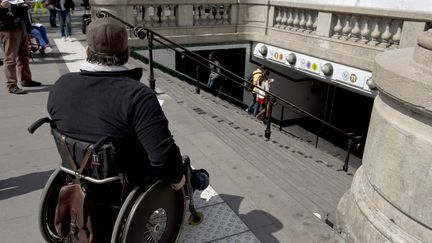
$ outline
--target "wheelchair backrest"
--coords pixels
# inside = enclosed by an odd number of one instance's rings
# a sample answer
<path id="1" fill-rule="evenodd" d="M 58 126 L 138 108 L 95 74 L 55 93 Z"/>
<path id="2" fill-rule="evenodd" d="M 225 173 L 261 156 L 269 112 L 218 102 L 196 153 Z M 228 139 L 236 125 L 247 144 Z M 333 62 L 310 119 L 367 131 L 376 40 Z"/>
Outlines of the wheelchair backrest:
<path id="1" fill-rule="evenodd" d="M 119 174 L 117 163 L 117 152 L 113 143 L 106 139 L 104 139 L 102 144 L 98 143 L 91 143 L 68 137 L 61 133 L 56 128 L 52 128 L 52 134 L 62 161 L 61 160 L 62 165 L 65 169 L 76 173 L 81 166 L 86 162 L 85 168 L 83 168 L 82 175 L 76 175 L 81 176 L 90 177 L 97 180 L 103 180 L 109 178 L 118 176 Z"/>

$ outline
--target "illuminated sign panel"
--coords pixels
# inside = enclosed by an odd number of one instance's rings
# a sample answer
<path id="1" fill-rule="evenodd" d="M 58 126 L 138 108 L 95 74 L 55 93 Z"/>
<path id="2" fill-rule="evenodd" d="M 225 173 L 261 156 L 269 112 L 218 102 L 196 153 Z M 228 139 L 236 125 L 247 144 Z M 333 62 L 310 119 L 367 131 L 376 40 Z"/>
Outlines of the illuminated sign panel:
<path id="1" fill-rule="evenodd" d="M 377 94 L 377 91 L 371 90 L 367 83 L 367 82 L 372 76 L 371 72 L 328 61 L 288 50 L 275 47 L 261 43 L 258 43 L 254 49 L 253 55 L 258 58 L 273 62 L 302 72 L 327 81 L 328 82 L 342 85 L 347 88 L 352 89 L 374 96 Z M 295 63 L 290 64 L 287 60 L 291 60 L 287 57 L 290 55 L 295 55 Z M 262 53 L 266 54 L 264 57 Z"/>

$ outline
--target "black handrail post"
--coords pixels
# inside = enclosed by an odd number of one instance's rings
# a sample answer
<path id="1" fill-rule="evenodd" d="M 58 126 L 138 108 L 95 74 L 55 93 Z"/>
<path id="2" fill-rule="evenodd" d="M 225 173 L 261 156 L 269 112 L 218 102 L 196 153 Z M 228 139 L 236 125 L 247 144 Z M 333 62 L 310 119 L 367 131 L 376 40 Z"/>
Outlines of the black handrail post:
<path id="1" fill-rule="evenodd" d="M 149 84 L 151 89 L 155 92 L 155 80 L 154 76 L 153 59 L 153 39 L 154 37 L 152 32 L 148 31 L 147 34 L 148 42 L 149 60 L 149 67 L 150 71 L 149 78 Z"/>
<path id="2" fill-rule="evenodd" d="M 196 65 L 196 70 L 195 68 L 196 74 L 196 94 L 200 94 L 200 88 L 199 73 L 199 65 Z"/>
<path id="3" fill-rule="evenodd" d="M 347 147 L 347 152 L 344 164 L 342 170 L 346 172 L 348 171 L 348 167 L 349 159 L 351 151 L 352 146 L 354 141 L 353 136 L 353 134 L 351 133 L 349 133 L 349 137 L 350 136 L 348 140 Z"/>
<path id="4" fill-rule="evenodd" d="M 317 148 L 319 139 L 320 137 L 321 132 L 324 130 L 324 123 L 321 123 L 321 125 L 317 133 L 315 144 L 315 148 Z"/>
<path id="5" fill-rule="evenodd" d="M 281 114 L 280 119 L 280 121 L 279 130 L 282 131 L 282 125 L 284 116 L 284 112 L 285 106 L 282 106 Z"/>
<path id="6" fill-rule="evenodd" d="M 272 110 L 274 103 L 274 98 L 272 97 L 267 93 L 266 97 L 267 102 L 266 107 L 266 109 L 268 105 L 268 112 L 267 110 L 265 111 L 267 118 L 265 134 L 265 137 L 268 139 L 270 139 L 271 135 L 271 124 Z"/>

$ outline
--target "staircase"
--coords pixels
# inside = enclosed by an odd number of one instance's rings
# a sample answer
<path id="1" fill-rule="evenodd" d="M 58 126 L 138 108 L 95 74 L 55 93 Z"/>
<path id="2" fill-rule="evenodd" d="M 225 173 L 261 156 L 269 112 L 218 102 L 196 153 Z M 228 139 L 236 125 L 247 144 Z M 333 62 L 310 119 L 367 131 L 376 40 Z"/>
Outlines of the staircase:
<path id="1" fill-rule="evenodd" d="M 189 115 L 201 123 L 208 131 L 213 133 L 248 162 L 249 166 L 257 169 L 273 182 L 289 197 L 305 207 L 311 214 L 318 213 L 324 221 L 327 214 L 329 221 L 334 222 L 337 203 L 342 196 L 350 187 L 353 173 L 348 174 L 340 170 L 343 165 L 343 161 L 329 154 L 317 149 L 308 141 L 284 132 L 280 132 L 278 128 L 272 126 L 272 135 L 270 140 L 264 138 L 265 124 L 238 107 L 233 105 L 222 99 L 204 91 L 199 94 L 195 94 L 195 87 L 170 75 L 159 70 L 155 70 L 156 87 L 168 95 L 187 111 Z M 298 127 L 292 127 L 293 134 L 303 131 Z M 350 172 L 356 170 L 350 167 Z M 233 166 L 232 170 L 237 169 Z"/>

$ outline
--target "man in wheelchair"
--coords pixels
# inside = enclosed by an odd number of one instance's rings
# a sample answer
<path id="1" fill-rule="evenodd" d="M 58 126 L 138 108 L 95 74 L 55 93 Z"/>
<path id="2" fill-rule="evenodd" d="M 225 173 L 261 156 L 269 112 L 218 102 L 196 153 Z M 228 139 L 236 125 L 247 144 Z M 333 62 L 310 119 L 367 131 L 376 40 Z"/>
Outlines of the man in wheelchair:
<path id="1" fill-rule="evenodd" d="M 129 70 L 124 65 L 128 60 L 130 53 L 127 43 L 128 38 L 126 28 L 118 21 L 112 18 L 100 18 L 92 21 L 87 30 L 87 59 L 81 66 L 81 71 L 77 73 L 69 73 L 60 77 L 52 88 L 49 94 L 47 108 L 52 120 L 53 131 L 58 132 L 57 145 L 64 139 L 65 145 L 68 140 L 68 147 L 76 140 L 93 144 L 105 137 L 115 145 L 116 153 L 119 157 L 116 170 L 124 174 L 129 188 L 145 183 L 149 176 L 156 174 L 165 181 L 169 183 L 173 190 L 180 190 L 185 183 L 185 169 L 179 147 L 175 143 L 168 126 L 168 121 L 163 112 L 155 94 L 150 88 L 139 82 L 142 75 L 142 69 L 138 68 Z M 109 201 L 113 197 L 112 191 L 116 189 L 93 185 L 88 189 L 96 201 Z M 140 221 L 136 219 L 138 223 L 122 225 L 120 230 L 136 227 Z M 106 237 L 110 237 L 112 231 L 112 226 L 104 229 L 109 232 Z M 148 242 L 123 239 L 122 242 Z M 43 236 L 49 240 L 57 242 L 54 237 Z M 151 230 L 156 231 L 157 227 L 153 225 Z M 130 199 L 139 201 L 141 197 Z M 106 238 L 102 242 L 110 242 Z M 79 141 L 73 147 L 79 146 Z M 72 171 L 79 171 L 78 167 Z M 135 213 L 140 211 L 134 208 Z"/>

